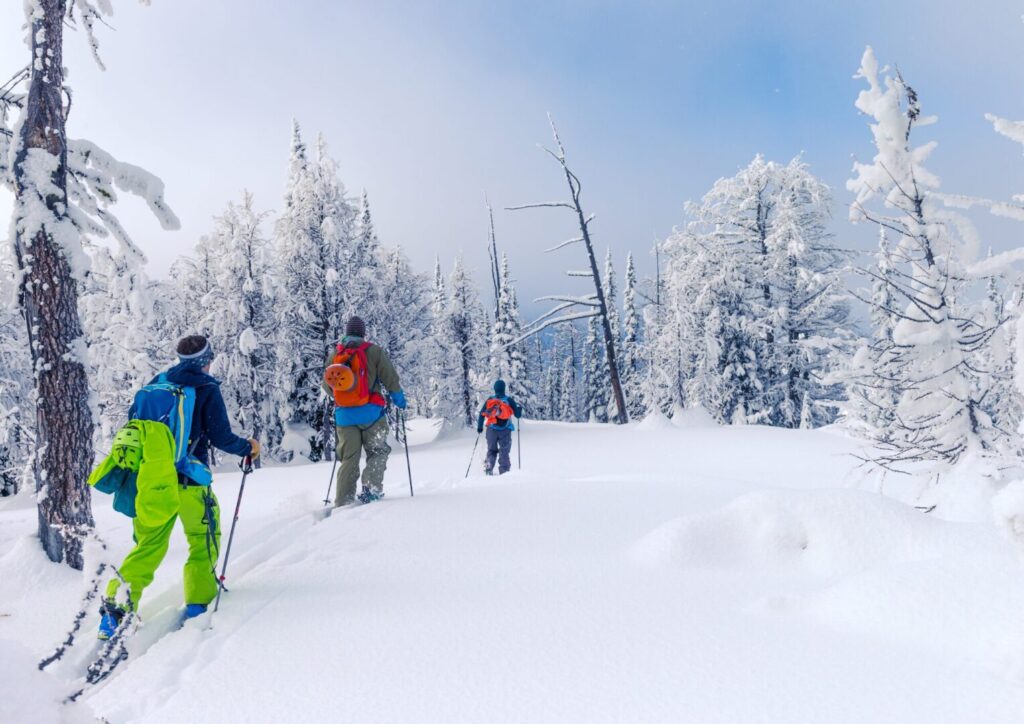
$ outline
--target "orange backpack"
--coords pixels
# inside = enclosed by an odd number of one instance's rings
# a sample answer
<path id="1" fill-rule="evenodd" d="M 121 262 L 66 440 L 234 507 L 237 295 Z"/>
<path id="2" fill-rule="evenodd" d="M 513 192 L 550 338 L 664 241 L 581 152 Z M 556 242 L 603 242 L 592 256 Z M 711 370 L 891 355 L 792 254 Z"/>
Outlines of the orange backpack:
<path id="1" fill-rule="evenodd" d="M 335 404 L 339 407 L 356 407 L 368 404 L 376 404 L 384 407 L 386 403 L 381 394 L 372 392 L 367 369 L 368 367 L 366 351 L 371 345 L 368 341 L 356 347 L 347 347 L 343 344 L 339 344 L 332 363 L 326 370 L 324 376 L 325 382 L 333 389 Z"/>
<path id="2" fill-rule="evenodd" d="M 499 422 L 506 422 L 513 416 L 514 412 L 511 406 L 505 400 L 497 398 L 490 398 L 485 402 L 484 413 L 485 421 L 488 426 L 494 425 Z"/>

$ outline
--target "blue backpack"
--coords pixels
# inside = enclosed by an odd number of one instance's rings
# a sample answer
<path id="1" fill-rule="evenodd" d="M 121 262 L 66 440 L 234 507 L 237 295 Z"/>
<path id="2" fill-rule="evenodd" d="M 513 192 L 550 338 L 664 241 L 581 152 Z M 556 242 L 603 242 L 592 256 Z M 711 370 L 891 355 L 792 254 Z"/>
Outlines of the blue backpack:
<path id="1" fill-rule="evenodd" d="M 196 397 L 195 388 L 178 385 L 167 381 L 166 374 L 160 374 L 154 382 L 141 388 L 136 394 L 134 399 L 132 419 L 145 420 L 163 423 L 169 428 L 175 443 L 175 466 L 179 473 L 184 474 L 195 483 L 205 486 L 212 482 L 212 474 L 210 469 L 192 455 L 198 440 L 194 441 L 190 448 L 188 444 L 188 434 L 191 429 Z"/>

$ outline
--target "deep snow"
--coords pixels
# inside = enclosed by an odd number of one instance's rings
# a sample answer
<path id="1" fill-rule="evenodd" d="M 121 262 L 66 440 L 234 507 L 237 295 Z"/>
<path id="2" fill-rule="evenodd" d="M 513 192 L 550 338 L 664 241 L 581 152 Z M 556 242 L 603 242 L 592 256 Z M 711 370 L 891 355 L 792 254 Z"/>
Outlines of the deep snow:
<path id="1" fill-rule="evenodd" d="M 627 427 L 525 422 L 522 469 L 499 479 L 479 475 L 479 450 L 471 478 L 462 480 L 473 442 L 470 433 L 431 441 L 427 425 L 412 432 L 416 498 L 410 498 L 398 446 L 388 472 L 385 501 L 321 516 L 330 464 L 263 469 L 248 481 L 221 612 L 171 633 L 181 602 L 182 535 L 175 536 L 169 556 L 141 605 L 144 624 L 132 642 L 132 658 L 75 708 L 58 705 L 91 647 L 92 618 L 78 657 L 49 675 L 31 667 L 59 641 L 83 592 L 85 576 L 46 562 L 33 537 L 35 515 L 29 495 L 0 504 L 0 679 L 17 685 L 0 697 L 0 722 L 89 721 L 88 708 L 111 722 L 271 721 L 420 722 L 1019 722 L 1024 706 L 1024 565 L 990 519 L 954 523 L 859 487 L 853 441 L 835 432 L 711 426 L 696 413 Z M 129 520 L 111 512 L 108 497 L 93 499 L 100 531 L 116 561 L 130 546 Z M 215 484 L 227 520 L 237 495 L 238 474 L 221 474 Z"/>

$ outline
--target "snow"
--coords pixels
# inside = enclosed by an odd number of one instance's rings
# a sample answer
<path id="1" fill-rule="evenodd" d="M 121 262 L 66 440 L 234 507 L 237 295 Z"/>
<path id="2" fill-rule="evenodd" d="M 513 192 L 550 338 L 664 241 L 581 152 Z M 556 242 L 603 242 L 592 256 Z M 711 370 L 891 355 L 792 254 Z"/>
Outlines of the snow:
<path id="1" fill-rule="evenodd" d="M 711 425 L 705 412 L 623 426 L 530 422 L 522 431 L 524 469 L 499 478 L 463 476 L 474 433 L 440 435 L 433 420 L 410 420 L 411 459 L 417 495 L 410 499 L 400 447 L 395 444 L 382 502 L 321 515 L 330 464 L 262 468 L 247 481 L 221 611 L 171 632 L 181 601 L 182 534 L 176 532 L 168 558 L 142 602 L 143 625 L 130 644 L 131 657 L 108 682 L 84 695 L 82 704 L 111 723 L 204 721 L 214 710 L 230 721 L 529 722 L 693 721 L 698 722 L 1017 722 L 1024 703 L 1024 563 L 989 517 L 954 523 L 868 490 L 849 487 L 859 442 L 833 432 Z M 43 675 L 32 666 L 60 640 L 84 591 L 84 576 L 46 562 L 33 537 L 36 511 L 25 494 L 0 504 L 0 615 L 0 668 L 33 701 L 50 703 L 1 721 L 60 722 L 52 702 L 73 686 L 75 661 Z M 111 512 L 108 498 L 95 496 L 97 527 L 117 560 L 130 546 L 129 520 Z M 214 485 L 224 509 L 235 506 L 239 475 L 223 474 Z M 995 511 L 1021 511 L 1024 494 L 1018 487 L 996 497 Z"/>

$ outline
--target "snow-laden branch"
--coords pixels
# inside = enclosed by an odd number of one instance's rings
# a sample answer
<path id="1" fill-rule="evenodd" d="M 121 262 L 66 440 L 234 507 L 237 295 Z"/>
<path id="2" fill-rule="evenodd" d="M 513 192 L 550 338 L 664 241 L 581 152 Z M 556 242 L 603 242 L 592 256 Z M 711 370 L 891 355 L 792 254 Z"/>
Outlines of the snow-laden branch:
<path id="1" fill-rule="evenodd" d="M 549 320 L 536 327 L 532 326 L 525 332 L 517 338 L 505 346 L 506 348 L 514 346 L 537 334 L 550 327 L 579 320 L 592 318 L 600 315 L 600 311 L 592 311 L 590 312 L 582 312 L 566 315 Z"/>
<path id="2" fill-rule="evenodd" d="M 504 210 L 511 211 L 539 208 L 566 208 L 575 211 L 575 206 L 568 202 L 555 201 L 557 202 L 542 202 L 526 204 L 508 207 Z"/>
<path id="3" fill-rule="evenodd" d="M 123 191 L 136 195 L 145 201 L 164 229 L 175 230 L 180 229 L 180 222 L 164 200 L 164 183 L 160 178 L 138 166 L 120 161 L 90 141 L 69 139 L 68 146 L 69 171 L 83 174 L 86 183 L 94 193 L 111 202 L 117 201 L 113 190 L 114 186 Z"/>
<path id="4" fill-rule="evenodd" d="M 575 278 L 586 278 L 593 279 L 593 275 L 592 271 L 588 270 L 569 270 L 565 273 L 570 277 Z"/>
<path id="5" fill-rule="evenodd" d="M 553 301 L 564 302 L 576 305 L 582 305 L 598 307 L 600 306 L 598 301 L 596 295 L 588 295 L 583 297 L 579 297 L 562 295 L 550 295 L 539 297 L 534 300 L 538 302 L 545 301 Z"/>
<path id="6" fill-rule="evenodd" d="M 583 242 L 584 240 L 582 236 L 578 237 L 574 237 L 570 239 L 566 240 L 544 250 L 545 253 L 553 252 L 574 244 Z"/>
<path id="7" fill-rule="evenodd" d="M 963 276 L 970 279 L 978 279 L 997 275 L 1013 265 L 1024 261 L 1024 247 L 1019 247 L 990 257 L 968 266 L 964 271 Z"/>
<path id="8" fill-rule="evenodd" d="M 1008 120 L 991 114 L 985 114 L 985 119 L 992 123 L 996 132 L 1018 143 L 1024 144 L 1024 122 Z"/>

